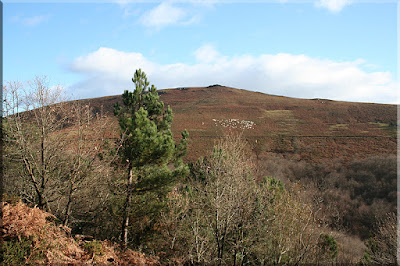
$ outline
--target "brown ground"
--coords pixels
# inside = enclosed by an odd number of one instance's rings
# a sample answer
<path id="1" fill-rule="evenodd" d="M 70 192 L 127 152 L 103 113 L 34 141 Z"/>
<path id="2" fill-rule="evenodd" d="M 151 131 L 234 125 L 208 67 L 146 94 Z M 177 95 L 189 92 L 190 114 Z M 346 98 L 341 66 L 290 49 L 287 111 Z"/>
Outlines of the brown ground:
<path id="1" fill-rule="evenodd" d="M 397 149 L 397 105 L 345 102 L 320 99 L 300 99 L 270 95 L 220 86 L 202 88 L 184 88 L 163 90 L 159 91 L 161 100 L 172 108 L 174 113 L 174 119 L 172 129 L 177 139 L 180 139 L 180 132 L 187 128 L 190 134 L 189 150 L 187 160 L 194 160 L 208 153 L 212 148 L 215 141 L 227 131 L 241 132 L 253 148 L 254 152 L 261 158 L 267 156 L 269 152 L 280 153 L 285 157 L 292 157 L 314 161 L 335 159 L 341 157 L 346 159 L 386 153 L 395 154 Z M 115 119 L 112 114 L 112 107 L 114 103 L 121 100 L 120 96 L 105 97 L 85 100 L 93 108 L 95 113 L 106 115 L 111 120 Z M 109 137 L 118 138 L 118 129 L 110 128 Z M 246 124 L 252 126 L 244 128 Z"/>

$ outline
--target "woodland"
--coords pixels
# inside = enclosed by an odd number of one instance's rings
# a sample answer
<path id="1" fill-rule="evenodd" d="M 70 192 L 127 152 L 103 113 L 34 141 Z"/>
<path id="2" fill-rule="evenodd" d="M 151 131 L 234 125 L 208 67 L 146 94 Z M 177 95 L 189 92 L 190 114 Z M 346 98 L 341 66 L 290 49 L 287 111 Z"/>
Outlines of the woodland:
<path id="1" fill-rule="evenodd" d="M 173 106 L 165 106 L 156 87 L 150 84 L 145 73 L 138 69 L 132 79 L 134 90 L 122 93 L 122 100 L 113 106 L 113 114 L 94 109 L 86 101 L 70 101 L 60 88 L 50 88 L 46 77 L 36 77 L 27 86 L 18 82 L 9 82 L 3 87 L 2 148 L 2 190 L 3 214 L 12 215 L 9 206 L 17 206 L 22 214 L 34 212 L 48 218 L 42 225 L 64 228 L 71 239 L 62 244 L 76 246 L 78 236 L 85 239 L 78 244 L 90 251 L 91 263 L 113 244 L 115 258 L 98 262 L 117 263 L 117 257 L 127 256 L 127 250 L 149 258 L 144 264 L 200 264 L 223 265 L 318 264 L 396 264 L 397 246 L 396 218 L 397 186 L 397 154 L 383 153 L 361 157 L 322 161 L 300 160 L 281 156 L 277 149 L 267 157 L 258 156 L 261 146 L 250 142 L 242 133 L 255 125 L 246 121 L 246 129 L 225 130 L 203 155 L 194 160 L 188 159 L 187 154 L 191 141 L 190 128 L 174 134 L 172 130 L 174 119 Z M 2 260 L 5 264 L 71 262 L 80 263 L 78 259 L 54 252 L 58 244 L 45 244 L 39 233 L 26 236 L 5 226 L 13 221 L 8 221 L 2 225 Z M 110 138 L 110 129 L 117 133 L 117 138 Z M 228 121 L 240 125 L 238 119 Z M 276 141 L 274 147 L 285 145 Z M 61 237 L 58 232 L 53 238 Z"/>

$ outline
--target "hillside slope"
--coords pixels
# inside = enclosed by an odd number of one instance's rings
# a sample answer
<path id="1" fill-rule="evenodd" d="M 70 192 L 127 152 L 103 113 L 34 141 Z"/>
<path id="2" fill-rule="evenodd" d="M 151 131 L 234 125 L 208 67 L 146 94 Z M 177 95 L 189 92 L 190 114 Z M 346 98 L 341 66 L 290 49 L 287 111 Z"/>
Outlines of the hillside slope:
<path id="1" fill-rule="evenodd" d="M 70 228 L 56 224 L 57 218 L 51 214 L 43 211 L 36 207 L 31 208 L 21 202 L 13 204 L 2 202 L 2 213 L 1 236 L 2 240 L 1 244 L 2 248 L 0 259 L 6 265 L 37 264 L 66 264 L 70 265 L 91 264 L 145 265 L 155 265 L 160 263 L 156 259 L 139 252 L 133 251 L 129 249 L 123 251 L 117 244 L 110 241 L 97 241 L 92 239 L 88 240 L 89 236 L 76 235 L 72 237 Z"/>
<path id="2" fill-rule="evenodd" d="M 243 132 L 259 159 L 271 153 L 279 153 L 283 156 L 309 160 L 320 160 L 337 158 L 364 157 L 384 153 L 396 154 L 397 118 L 397 105 L 345 102 L 320 99 L 300 99 L 271 95 L 226 87 L 217 85 L 206 87 L 198 87 L 161 90 L 159 92 L 162 101 L 172 107 L 174 114 L 173 131 L 178 139 L 180 132 L 188 128 L 190 135 L 189 160 L 197 159 L 211 149 L 215 141 L 227 131 Z M 112 115 L 112 107 L 117 101 L 121 101 L 121 96 L 111 96 L 106 97 L 83 100 L 92 107 L 95 113 L 114 119 Z M 109 135 L 113 138 L 118 137 L 118 130 L 112 130 Z"/>

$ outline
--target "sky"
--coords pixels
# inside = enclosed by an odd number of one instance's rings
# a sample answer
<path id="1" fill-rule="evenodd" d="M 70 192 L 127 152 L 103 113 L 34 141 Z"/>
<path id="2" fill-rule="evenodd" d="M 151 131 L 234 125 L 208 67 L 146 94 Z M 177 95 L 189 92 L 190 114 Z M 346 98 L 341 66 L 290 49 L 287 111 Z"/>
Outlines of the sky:
<path id="1" fill-rule="evenodd" d="M 398 59 L 397 28 L 399 10 L 397 1 L 318 0 L 308 1 L 285 0 L 265 1 L 176 0 L 166 1 L 105 0 L 101 1 L 67 1 L 3 0 L 3 83 L 14 81 L 27 82 L 38 76 L 46 76 L 50 86 L 61 85 L 74 99 L 91 98 L 121 94 L 125 90 L 134 90 L 131 79 L 136 69 L 140 68 L 145 71 L 150 82 L 160 89 L 197 86 L 206 86 L 216 84 L 270 94 L 309 99 L 318 98 L 347 101 L 383 103 L 400 103 L 397 64 Z"/>

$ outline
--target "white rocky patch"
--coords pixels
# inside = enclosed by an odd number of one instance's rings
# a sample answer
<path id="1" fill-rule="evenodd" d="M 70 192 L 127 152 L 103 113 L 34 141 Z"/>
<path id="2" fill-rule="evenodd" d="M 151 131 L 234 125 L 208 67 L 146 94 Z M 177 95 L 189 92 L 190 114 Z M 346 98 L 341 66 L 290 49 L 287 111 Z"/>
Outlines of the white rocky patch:
<path id="1" fill-rule="evenodd" d="M 215 125 L 216 126 L 220 126 L 227 127 L 235 129 L 237 128 L 240 129 L 253 129 L 256 124 L 252 121 L 243 120 L 237 119 L 224 119 L 220 120 L 216 119 L 212 119 Z"/>

